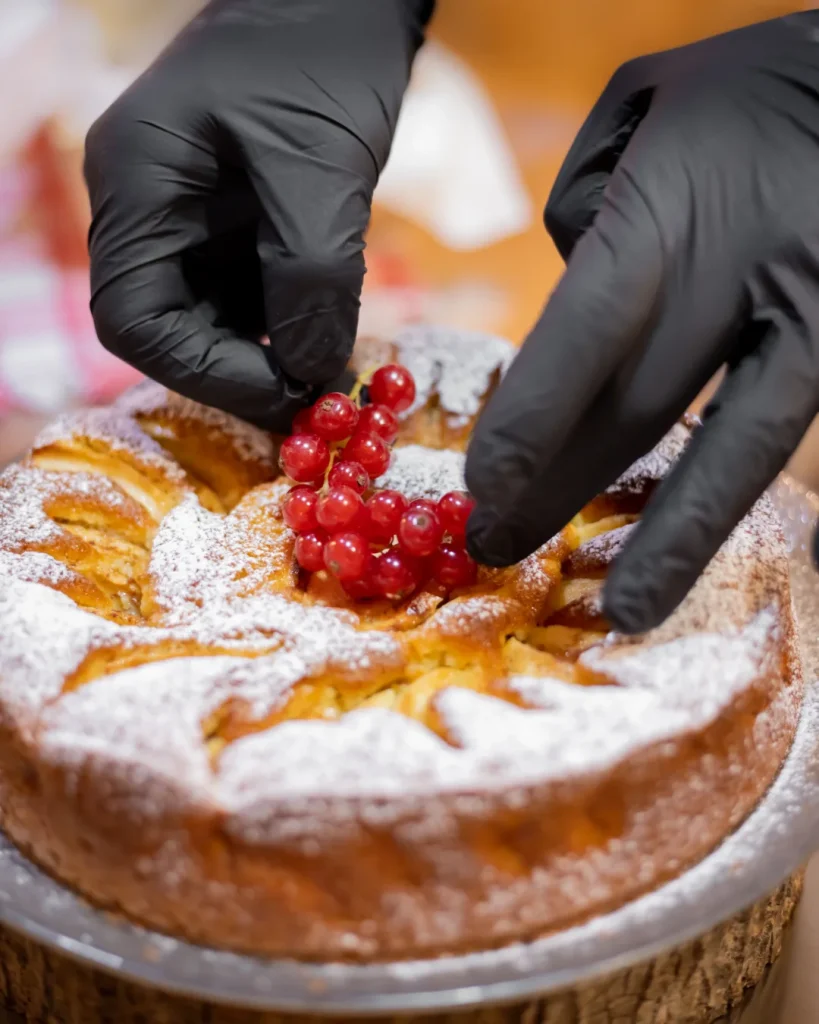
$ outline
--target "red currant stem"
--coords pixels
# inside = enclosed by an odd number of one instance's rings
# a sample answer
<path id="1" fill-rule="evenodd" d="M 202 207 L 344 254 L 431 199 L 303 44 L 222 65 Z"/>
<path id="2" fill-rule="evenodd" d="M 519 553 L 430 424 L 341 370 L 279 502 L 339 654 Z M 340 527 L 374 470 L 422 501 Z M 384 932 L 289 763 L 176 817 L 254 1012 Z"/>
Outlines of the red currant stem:
<path id="1" fill-rule="evenodd" d="M 349 396 L 356 404 L 357 407 L 361 408 L 360 396 L 364 387 L 368 385 L 373 375 L 378 367 L 377 365 L 371 365 L 358 376 Z"/>
<path id="2" fill-rule="evenodd" d="M 326 494 L 329 489 L 329 477 L 335 463 L 338 452 L 343 445 L 343 442 L 334 442 L 329 444 L 330 450 L 330 459 L 326 471 L 325 471 L 323 484 L 319 491 L 320 495 Z"/>
<path id="3" fill-rule="evenodd" d="M 361 409 L 361 393 L 363 389 L 370 381 L 373 375 L 378 368 L 378 364 L 372 364 L 359 375 L 349 394 L 350 399 L 355 402 L 357 407 Z M 324 475 L 323 486 L 318 490 L 320 495 L 326 494 L 329 488 L 329 477 L 339 455 L 347 445 L 349 438 L 329 444 L 330 452 L 330 460 Z"/>

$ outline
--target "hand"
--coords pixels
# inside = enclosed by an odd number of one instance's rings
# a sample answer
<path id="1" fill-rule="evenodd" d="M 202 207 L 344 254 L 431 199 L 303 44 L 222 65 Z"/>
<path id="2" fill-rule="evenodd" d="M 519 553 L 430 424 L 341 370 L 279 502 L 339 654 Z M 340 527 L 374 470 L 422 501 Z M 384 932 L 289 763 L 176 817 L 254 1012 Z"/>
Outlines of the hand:
<path id="1" fill-rule="evenodd" d="M 479 559 L 497 567 L 520 560 L 563 527 L 577 511 L 662 437 L 721 366 L 727 374 L 687 452 L 656 494 L 604 587 L 604 610 L 615 627 L 631 634 L 654 627 L 675 609 L 730 532 L 786 463 L 819 407 L 819 14 L 809 13 L 773 21 L 629 63 L 617 72 L 574 141 L 545 210 L 546 224 L 567 265 L 565 274 L 478 424 L 467 458 L 467 483 L 479 503 L 469 527 L 469 549 Z"/>
<path id="2" fill-rule="evenodd" d="M 101 344 L 142 372 L 178 392 L 271 429 L 284 428 L 311 391 L 342 373 L 353 348 L 364 267 L 363 243 L 373 189 L 386 160 L 411 64 L 431 2 L 420 0 L 215 0 L 92 128 L 87 139 L 86 170 L 93 215 L 90 237 L 93 315 Z"/>

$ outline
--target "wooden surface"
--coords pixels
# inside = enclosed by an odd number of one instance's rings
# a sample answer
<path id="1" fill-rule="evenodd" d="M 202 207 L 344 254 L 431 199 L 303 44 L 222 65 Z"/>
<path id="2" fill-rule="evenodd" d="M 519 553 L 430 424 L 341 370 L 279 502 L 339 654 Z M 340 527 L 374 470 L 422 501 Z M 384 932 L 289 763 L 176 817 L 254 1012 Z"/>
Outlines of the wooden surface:
<path id="1" fill-rule="evenodd" d="M 758 1016 L 760 1004 L 752 990 L 770 975 L 770 966 L 777 962 L 802 890 L 802 873 L 788 880 L 768 898 L 699 939 L 650 962 L 567 992 L 510 1007 L 416 1017 L 370 1018 L 376 1024 L 476 1024 L 752 1024 L 751 1011 L 760 1024 L 769 1024 L 769 1018 Z M 6 1006 L 10 1024 L 223 1024 L 329 1024 L 330 1018 L 254 1013 L 207 1005 L 136 987 L 70 962 L 8 932 L 0 932 L 0 1004 Z"/>

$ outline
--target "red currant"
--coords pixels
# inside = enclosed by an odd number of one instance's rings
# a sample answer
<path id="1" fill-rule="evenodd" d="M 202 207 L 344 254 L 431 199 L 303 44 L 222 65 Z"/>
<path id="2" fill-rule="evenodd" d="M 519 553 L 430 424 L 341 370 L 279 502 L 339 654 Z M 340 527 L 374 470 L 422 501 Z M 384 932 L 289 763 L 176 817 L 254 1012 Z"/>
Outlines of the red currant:
<path id="1" fill-rule="evenodd" d="M 317 572 L 324 568 L 324 548 L 328 538 L 323 531 L 318 530 L 298 536 L 295 545 L 295 557 L 300 567 L 309 572 Z"/>
<path id="2" fill-rule="evenodd" d="M 371 480 L 376 478 L 385 472 L 389 464 L 390 458 L 390 451 L 383 439 L 377 435 L 357 430 L 343 450 L 342 461 L 353 461 L 359 463 L 368 474 Z"/>
<path id="3" fill-rule="evenodd" d="M 310 483 L 325 472 L 330 462 L 330 451 L 325 441 L 313 434 L 290 435 L 282 442 L 279 458 L 280 467 L 287 476 L 298 483 Z"/>
<path id="4" fill-rule="evenodd" d="M 473 584 L 477 577 L 477 565 L 471 558 L 464 549 L 448 544 L 443 544 L 434 555 L 432 561 L 432 577 L 448 590 L 464 587 Z"/>
<path id="5" fill-rule="evenodd" d="M 384 405 L 371 404 L 363 407 L 358 422 L 358 429 L 381 437 L 388 445 L 393 443 L 398 435 L 399 425 L 397 418 L 390 408 Z"/>
<path id="6" fill-rule="evenodd" d="M 312 407 L 310 421 L 312 431 L 326 441 L 341 441 L 351 436 L 359 420 L 359 411 L 356 405 L 348 396 L 338 392 L 331 392 L 324 396 Z"/>
<path id="7" fill-rule="evenodd" d="M 398 548 L 391 548 L 377 557 L 373 577 L 374 583 L 381 595 L 391 600 L 400 600 L 408 596 L 414 591 L 421 581 L 422 574 L 421 569 L 417 561 Z"/>
<path id="8" fill-rule="evenodd" d="M 369 393 L 372 403 L 385 405 L 395 413 L 400 413 L 407 410 L 412 404 L 415 398 L 416 391 L 414 379 L 406 368 L 397 364 L 390 364 L 380 368 L 375 372 L 369 385 Z"/>
<path id="9" fill-rule="evenodd" d="M 357 579 L 343 580 L 342 585 L 345 592 L 349 597 L 355 600 L 371 599 L 380 596 L 374 578 L 376 560 L 374 554 L 370 553 L 361 576 Z"/>
<path id="10" fill-rule="evenodd" d="M 443 537 L 443 528 L 436 512 L 422 507 L 411 507 L 404 513 L 399 524 L 398 533 L 399 544 L 410 554 L 416 557 L 424 557 L 432 554 L 439 546 Z"/>
<path id="11" fill-rule="evenodd" d="M 401 518 L 407 508 L 407 500 L 401 493 L 393 490 L 384 490 L 374 493 L 367 503 L 367 509 L 370 515 L 370 526 L 369 535 L 374 541 L 388 542 L 396 535 Z"/>
<path id="12" fill-rule="evenodd" d="M 310 406 L 299 411 L 294 418 L 291 425 L 291 434 L 296 435 L 310 433 L 312 432 L 310 422 L 312 411 Z"/>
<path id="13" fill-rule="evenodd" d="M 324 546 L 324 565 L 332 574 L 342 581 L 359 580 L 363 576 L 371 556 L 367 539 L 359 533 L 351 532 L 345 532 L 334 535 Z"/>
<path id="14" fill-rule="evenodd" d="M 363 507 L 363 503 L 359 494 L 351 488 L 344 486 L 332 487 L 326 494 L 321 495 L 318 499 L 316 512 L 318 523 L 329 532 L 333 533 L 351 528 Z"/>
<path id="15" fill-rule="evenodd" d="M 362 466 L 354 461 L 342 461 L 335 464 L 329 474 L 328 480 L 330 487 L 348 486 L 361 495 L 369 487 L 370 481 L 369 476 Z"/>
<path id="16" fill-rule="evenodd" d="M 368 542 L 371 538 L 372 524 L 369 510 L 363 500 L 358 509 L 355 517 L 349 528 L 355 532 L 359 533 L 368 538 Z"/>
<path id="17" fill-rule="evenodd" d="M 426 510 L 438 514 L 438 509 L 436 503 L 429 499 L 422 498 L 412 500 L 409 504 L 409 509 L 418 510 Z"/>
<path id="18" fill-rule="evenodd" d="M 307 485 L 300 485 L 291 489 L 285 498 L 282 508 L 283 519 L 288 526 L 297 533 L 305 533 L 315 530 L 318 525 L 316 514 L 316 509 L 318 498 L 317 492 Z"/>
<path id="19" fill-rule="evenodd" d="M 438 514 L 444 528 L 445 533 L 449 534 L 453 539 L 462 540 L 465 535 L 467 522 L 471 512 L 475 505 L 475 501 L 465 491 L 454 491 L 446 493 L 438 502 Z"/>

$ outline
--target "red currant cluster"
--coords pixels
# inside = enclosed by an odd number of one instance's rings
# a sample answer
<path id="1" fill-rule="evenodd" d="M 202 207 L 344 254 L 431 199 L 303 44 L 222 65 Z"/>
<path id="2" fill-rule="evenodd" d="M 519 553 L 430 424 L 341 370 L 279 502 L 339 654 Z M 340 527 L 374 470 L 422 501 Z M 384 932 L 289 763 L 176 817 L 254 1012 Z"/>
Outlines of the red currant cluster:
<path id="1" fill-rule="evenodd" d="M 401 601 L 428 580 L 448 591 L 471 584 L 476 579 L 477 567 L 464 548 L 466 524 L 474 502 L 465 492 L 450 491 L 437 502 L 421 499 L 410 502 L 398 491 L 372 488 L 372 483 L 387 470 L 399 427 L 397 415 L 409 408 L 415 397 L 415 382 L 406 368 L 393 364 L 376 369 L 367 386 L 370 404 L 360 407 L 361 380 L 350 396 L 331 392 L 295 418 L 292 433 L 281 445 L 280 466 L 296 484 L 285 498 L 282 514 L 286 524 L 298 534 L 294 551 L 300 568 L 311 573 L 325 569 L 340 581 L 347 595 L 355 599 L 384 598 Z"/>

